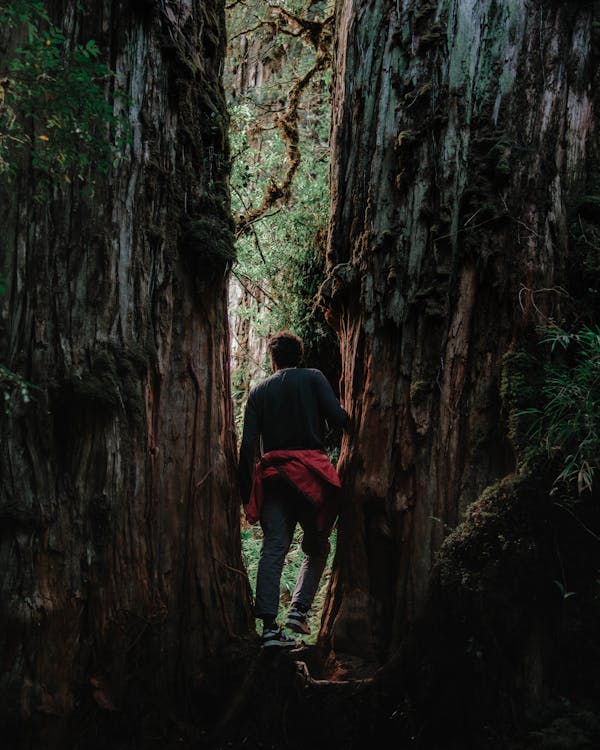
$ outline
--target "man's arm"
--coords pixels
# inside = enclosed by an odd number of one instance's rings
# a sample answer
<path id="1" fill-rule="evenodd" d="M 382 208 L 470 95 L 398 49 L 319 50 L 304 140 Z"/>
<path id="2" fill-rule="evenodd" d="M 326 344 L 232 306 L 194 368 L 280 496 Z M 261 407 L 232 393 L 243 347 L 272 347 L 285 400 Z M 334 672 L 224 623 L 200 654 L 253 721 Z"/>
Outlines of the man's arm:
<path id="1" fill-rule="evenodd" d="M 243 431 L 239 455 L 239 466 L 238 471 L 240 491 L 243 504 L 248 504 L 250 497 L 252 484 L 253 472 L 257 457 L 260 434 L 260 430 L 258 420 L 258 415 L 254 398 L 250 395 L 248 399 L 245 411 Z"/>
<path id="2" fill-rule="evenodd" d="M 315 370 L 318 397 L 321 410 L 330 425 L 341 427 L 347 429 L 349 422 L 349 415 L 340 404 L 329 382 L 323 373 L 319 370 Z"/>

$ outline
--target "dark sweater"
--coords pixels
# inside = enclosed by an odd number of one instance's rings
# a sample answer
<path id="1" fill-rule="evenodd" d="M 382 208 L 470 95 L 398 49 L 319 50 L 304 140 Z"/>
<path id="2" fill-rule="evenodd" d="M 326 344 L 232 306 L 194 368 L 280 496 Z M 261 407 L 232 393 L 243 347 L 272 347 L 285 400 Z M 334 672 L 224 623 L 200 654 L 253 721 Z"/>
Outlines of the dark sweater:
<path id="1" fill-rule="evenodd" d="M 330 384 L 321 371 L 307 368 L 285 368 L 276 372 L 251 390 L 246 407 L 242 440 L 240 450 L 239 473 L 241 495 L 244 505 L 249 501 L 254 466 L 259 455 L 275 450 L 312 449 L 323 450 L 326 425 L 345 427 L 349 416 L 339 403 Z"/>

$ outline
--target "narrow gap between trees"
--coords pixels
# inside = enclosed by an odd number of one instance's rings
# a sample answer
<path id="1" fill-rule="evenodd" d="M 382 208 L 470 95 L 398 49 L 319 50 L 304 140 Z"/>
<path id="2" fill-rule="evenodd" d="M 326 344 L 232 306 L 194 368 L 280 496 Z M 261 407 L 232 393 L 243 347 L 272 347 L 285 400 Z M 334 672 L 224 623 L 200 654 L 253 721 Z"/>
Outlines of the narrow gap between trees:
<path id="1" fill-rule="evenodd" d="M 329 143 L 331 56 L 333 1 L 323 0 L 307 4 L 293 0 L 276 6 L 262 0 L 230 3 L 227 9 L 228 45 L 224 78 L 230 118 L 231 180 L 232 210 L 235 223 L 237 259 L 232 270 L 229 292 L 232 391 L 236 429 L 239 443 L 246 400 L 251 387 L 271 373 L 266 350 L 267 337 L 283 327 L 300 335 L 305 345 L 305 365 L 322 369 L 336 391 L 340 373 L 340 358 L 337 338 L 326 322 L 317 301 L 319 287 L 324 278 L 326 231 L 329 208 Z M 241 528 L 243 557 L 253 592 L 262 539 L 260 525 L 249 526 L 242 511 Z M 287 609 L 302 559 L 301 533 L 297 532 L 283 570 L 280 618 Z M 315 643 L 335 549 L 336 533 L 334 528 L 328 562 L 310 616 L 311 635 L 302 640 Z M 338 455 L 341 432 L 328 435 L 328 451 L 335 464 Z"/>

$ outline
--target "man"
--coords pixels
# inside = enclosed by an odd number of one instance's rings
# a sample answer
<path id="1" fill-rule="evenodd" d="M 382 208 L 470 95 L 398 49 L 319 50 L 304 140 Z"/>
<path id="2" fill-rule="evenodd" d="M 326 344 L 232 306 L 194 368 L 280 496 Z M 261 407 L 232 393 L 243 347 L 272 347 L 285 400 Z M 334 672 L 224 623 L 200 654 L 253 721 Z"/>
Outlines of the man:
<path id="1" fill-rule="evenodd" d="M 304 556 L 285 623 L 286 627 L 298 633 L 308 634 L 307 614 L 313 602 L 330 550 L 329 535 L 337 514 L 337 497 L 340 485 L 339 478 L 324 449 L 325 424 L 347 427 L 348 415 L 341 406 L 322 371 L 300 367 L 304 345 L 299 337 L 288 331 L 281 331 L 270 338 L 268 343 L 274 374 L 251 390 L 246 407 L 239 462 L 240 489 L 247 519 L 251 523 L 261 522 L 263 540 L 257 574 L 255 605 L 256 617 L 263 620 L 262 644 L 266 647 L 292 647 L 296 644 L 277 623 L 282 568 L 298 522 L 303 530 L 302 548 Z"/>

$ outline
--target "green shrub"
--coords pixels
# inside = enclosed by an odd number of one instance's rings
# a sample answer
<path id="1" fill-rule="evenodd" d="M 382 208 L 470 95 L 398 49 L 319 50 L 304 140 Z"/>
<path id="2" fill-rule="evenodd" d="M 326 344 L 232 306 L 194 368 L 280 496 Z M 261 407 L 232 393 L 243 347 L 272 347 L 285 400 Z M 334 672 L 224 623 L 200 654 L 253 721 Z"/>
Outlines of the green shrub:
<path id="1" fill-rule="evenodd" d="M 542 343 L 550 345 L 553 358 L 545 367 L 541 406 L 521 410 L 520 414 L 527 414 L 533 417 L 530 436 L 542 445 L 550 456 L 559 458 L 562 468 L 555 481 L 576 487 L 579 494 L 592 489 L 593 479 L 600 460 L 600 328 L 583 326 L 577 333 L 570 333 L 558 327 L 548 329 Z"/>
<path id="2" fill-rule="evenodd" d="M 36 199 L 41 200 L 48 196 L 50 186 L 84 182 L 89 190 L 93 184 L 92 172 L 97 171 L 105 173 L 119 162 L 121 147 L 130 135 L 126 118 L 113 113 L 113 101 L 125 96 L 114 84 L 114 73 L 99 60 L 100 51 L 94 39 L 82 44 L 69 45 L 61 30 L 51 22 L 43 2 L 18 0 L 12 3 L 0 6 L 0 25 L 11 30 L 21 42 L 14 52 L 0 63 L 0 173 L 12 180 L 19 170 L 19 153 L 26 153 L 31 162 L 36 180 Z"/>

